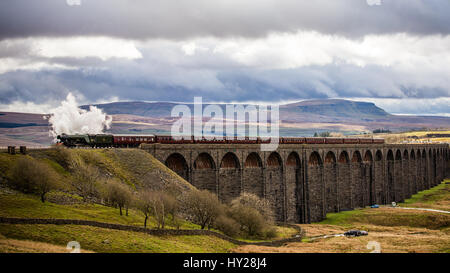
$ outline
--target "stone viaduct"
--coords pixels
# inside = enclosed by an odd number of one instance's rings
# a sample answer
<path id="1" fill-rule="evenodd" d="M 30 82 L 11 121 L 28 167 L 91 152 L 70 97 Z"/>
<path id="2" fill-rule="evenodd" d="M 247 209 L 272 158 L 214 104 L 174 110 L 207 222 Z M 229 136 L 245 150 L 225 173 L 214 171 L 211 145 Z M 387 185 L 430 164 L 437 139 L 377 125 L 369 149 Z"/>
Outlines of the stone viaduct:
<path id="1" fill-rule="evenodd" d="M 325 218 L 328 212 L 337 212 L 375 204 L 388 204 L 394 201 L 400 202 L 417 192 L 434 186 L 450 175 L 450 150 L 448 144 L 322 144 L 318 145 L 306 144 L 280 144 L 275 152 L 261 152 L 259 144 L 148 144 L 141 147 L 200 190 L 206 189 L 216 193 L 221 201 L 229 202 L 243 192 L 250 192 L 267 199 L 272 205 L 278 221 L 301 223 L 307 223 L 319 221 Z"/>

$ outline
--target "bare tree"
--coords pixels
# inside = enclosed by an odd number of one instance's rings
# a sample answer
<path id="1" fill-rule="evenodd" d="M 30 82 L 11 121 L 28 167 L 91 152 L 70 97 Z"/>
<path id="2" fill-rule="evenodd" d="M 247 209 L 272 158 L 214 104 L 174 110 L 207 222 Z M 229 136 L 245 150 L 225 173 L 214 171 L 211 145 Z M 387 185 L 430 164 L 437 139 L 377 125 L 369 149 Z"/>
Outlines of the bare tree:
<path id="1" fill-rule="evenodd" d="M 129 206 L 132 200 L 132 193 L 129 187 L 119 181 L 115 180 L 111 180 L 107 182 L 107 189 L 106 191 L 107 197 L 106 199 L 113 205 L 115 205 L 119 207 L 119 211 L 120 215 L 123 215 L 122 210 L 124 208 Z"/>
<path id="2" fill-rule="evenodd" d="M 81 158 L 76 158 L 70 162 L 70 168 L 73 172 L 73 179 L 71 184 L 86 203 L 88 197 L 99 197 L 99 187 L 100 173 L 97 167 L 90 165 L 86 164 Z"/>
<path id="3" fill-rule="evenodd" d="M 12 170 L 11 179 L 14 184 L 16 188 L 26 193 L 35 193 L 39 194 L 42 202 L 44 203 L 46 199 L 46 194 L 52 190 L 59 188 L 59 178 L 56 172 L 46 164 L 27 156 L 27 157 L 20 158 Z"/>
<path id="4" fill-rule="evenodd" d="M 144 227 L 148 226 L 147 225 L 147 221 L 152 212 L 153 205 L 152 204 L 153 194 L 151 191 L 145 190 L 141 192 L 140 192 L 137 197 L 135 201 L 135 207 L 144 214 Z"/>
<path id="5" fill-rule="evenodd" d="M 223 213 L 223 209 L 222 205 L 214 194 L 206 190 L 199 191 L 193 190 L 186 195 L 185 202 L 185 207 L 187 211 L 193 218 L 194 222 L 200 225 L 203 230 L 207 225 L 209 229 L 212 224 L 213 224 L 215 219 L 221 214 Z"/>
<path id="6" fill-rule="evenodd" d="M 145 215 L 144 223 L 144 227 L 146 227 L 147 221 L 149 216 L 153 216 L 156 220 L 158 229 L 165 229 L 166 220 L 168 215 L 172 215 L 172 220 L 175 225 L 179 225 L 176 219 L 178 210 L 178 203 L 176 199 L 171 195 L 165 192 L 161 191 L 156 191 L 144 190 L 137 195 L 136 205 L 137 209 L 141 211 Z"/>

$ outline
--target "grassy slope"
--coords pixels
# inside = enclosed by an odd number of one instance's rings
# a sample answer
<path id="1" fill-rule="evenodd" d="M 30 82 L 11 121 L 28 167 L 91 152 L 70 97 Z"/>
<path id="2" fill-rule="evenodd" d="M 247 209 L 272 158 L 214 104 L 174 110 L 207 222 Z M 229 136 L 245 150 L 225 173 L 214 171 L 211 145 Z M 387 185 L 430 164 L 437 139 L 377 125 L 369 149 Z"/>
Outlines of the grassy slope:
<path id="1" fill-rule="evenodd" d="M 34 218 L 76 219 L 87 220 L 128 225 L 143 226 L 144 218 L 140 212 L 133 210 L 129 210 L 129 216 L 120 216 L 118 209 L 113 208 L 96 204 L 61 205 L 48 202 L 42 203 L 38 197 L 19 193 L 13 194 L 0 194 L 0 216 L 7 217 Z M 199 228 L 199 226 L 187 221 L 182 221 L 181 228 L 188 229 L 194 229 Z M 156 221 L 152 218 L 149 218 L 148 227 L 156 227 Z M 167 228 L 174 228 L 169 220 Z"/>
<path id="2" fill-rule="evenodd" d="M 71 149 L 66 151 L 73 156 L 82 158 L 86 163 L 94 165 L 100 169 L 101 173 L 105 176 L 113 176 L 118 178 L 134 188 L 144 188 L 160 189 L 169 188 L 174 189 L 180 192 L 194 189 L 191 185 L 148 153 L 139 149 Z M 30 151 L 30 156 L 42 160 L 50 165 L 60 174 L 64 175 L 70 179 L 70 173 L 62 167 L 63 163 L 57 149 L 46 149 L 44 150 L 36 150 Z M 3 157 L 6 160 L 19 157 L 21 155 L 12 156 L 2 153 L 0 156 L 0 164 Z"/>
<path id="3" fill-rule="evenodd" d="M 19 251 L 36 251 L 41 246 L 45 248 L 40 251 L 54 251 L 51 249 L 62 249 L 68 242 L 65 238 L 76 238 L 83 241 L 84 247 L 94 251 L 134 252 L 223 252 L 234 246 L 223 240 L 208 236 L 169 236 L 160 238 L 144 234 L 121 231 L 112 231 L 98 228 L 74 226 L 68 227 L 45 225 L 39 226 L 1 225 L 0 232 L 3 236 L 0 243 L 0 252 Z M 95 164 L 104 175 L 112 175 L 117 177 L 134 188 L 152 188 L 156 189 L 169 188 L 184 191 L 192 189 L 192 186 L 147 153 L 141 150 L 109 150 L 105 149 L 93 150 L 69 150 L 72 155 L 80 156 L 90 164 Z M 2 189 L 0 193 L 0 216 L 9 217 L 79 219 L 130 225 L 143 226 L 144 217 L 139 211 L 129 210 L 129 216 L 120 216 L 118 210 L 113 208 L 95 204 L 89 204 L 63 205 L 47 202 L 43 204 L 37 196 L 24 194 Z M 32 150 L 29 155 L 49 165 L 57 172 L 65 190 L 70 190 L 71 173 L 63 167 L 63 163 L 56 150 Z M 0 178 L 8 178 L 10 169 L 22 155 L 9 155 L 5 153 L 0 153 Z M 182 220 L 182 229 L 198 229 L 198 225 Z M 109 245 L 100 244 L 96 238 L 107 236 L 109 240 L 118 243 Z M 52 247 L 34 242 L 15 241 L 14 239 L 25 240 L 32 240 L 54 244 Z M 156 221 L 150 217 L 148 224 L 150 228 L 156 226 Z M 166 228 L 175 228 L 169 219 Z"/>
<path id="4" fill-rule="evenodd" d="M 62 226 L 54 225 L 16 225 L 0 224 L 0 234 L 6 237 L 21 240 L 28 240 L 45 242 L 53 245 L 64 246 L 71 241 L 76 241 L 80 243 L 82 249 L 91 250 L 97 252 L 139 252 L 162 253 L 189 252 L 228 252 L 234 245 L 226 241 L 210 236 L 154 236 L 142 233 L 125 231 L 114 230 L 85 226 L 80 226 L 66 225 Z M 0 252 L 6 251 L 2 247 L 0 239 Z"/>
<path id="5" fill-rule="evenodd" d="M 316 240 L 308 239 L 301 243 L 292 243 L 279 248 L 252 246 L 240 246 L 233 250 L 237 252 L 369 252 L 373 249 L 367 249 L 367 245 L 371 240 L 380 243 L 382 252 L 450 252 L 450 215 L 446 214 L 423 211 L 407 210 L 385 207 L 377 209 L 367 208 L 358 210 L 327 214 L 327 219 L 319 223 L 313 224 L 301 225 L 306 232 L 306 236 L 310 238 L 316 236 L 342 233 L 350 229 L 359 229 L 369 231 L 368 236 L 350 238 L 344 237 L 336 237 Z M 434 188 L 417 194 L 399 205 L 401 206 L 420 207 L 449 210 L 448 201 L 450 197 L 450 184 L 446 184 L 447 180 Z"/>
<path id="6" fill-rule="evenodd" d="M 125 183 L 136 189 L 145 188 L 159 189 L 168 188 L 182 192 L 192 189 L 193 187 L 149 154 L 141 150 L 133 149 L 81 149 L 68 151 L 73 155 L 80 157 L 89 164 L 93 164 L 98 167 L 103 175 L 110 175 L 118 177 Z M 8 193 L 0 191 L 0 216 L 7 217 L 42 218 L 81 219 L 120 224 L 142 226 L 144 219 L 140 212 L 133 210 L 129 210 L 129 216 L 120 216 L 118 210 L 113 208 L 95 204 L 89 204 L 63 205 L 47 202 L 43 204 L 37 196 L 15 193 Z M 65 190 L 71 190 L 70 181 L 72 176 L 69 170 L 63 167 L 64 163 L 58 151 L 53 149 L 46 150 L 34 150 L 30 152 L 31 156 L 49 165 L 58 173 Z M 38 241 L 59 244 L 63 241 L 51 241 L 49 235 L 54 232 L 54 228 L 42 226 L 38 229 L 40 233 L 35 233 L 33 229 L 20 232 L 24 235 L 20 235 L 14 230 L 22 230 L 20 226 L 3 225 L 0 232 L 17 239 L 32 239 Z M 221 252 L 234 246 L 225 241 L 207 236 L 192 236 L 196 243 L 192 248 L 186 248 L 186 251 L 202 252 Z M 0 177 L 8 177 L 8 171 L 22 155 L 11 156 L 5 153 L 0 153 Z M 143 247 L 141 251 L 181 251 L 181 249 L 172 249 L 172 244 L 178 245 L 176 240 L 189 241 L 189 235 L 166 240 L 165 248 L 162 240 L 158 248 Z M 128 245 L 120 244 L 111 250 L 93 243 L 94 247 L 86 243 L 93 251 L 111 251 L 126 252 L 130 250 Z M 277 227 L 279 235 L 274 239 L 280 239 L 288 237 L 297 232 L 294 228 Z M 181 229 L 198 229 L 199 226 L 187 221 L 182 221 Z M 149 227 L 156 227 L 156 221 L 151 217 L 148 223 Z M 0 252 L 9 250 L 5 241 L 0 248 Z M 169 219 L 166 228 L 175 228 Z M 76 235 L 78 231 L 73 227 L 68 230 Z M 123 231 L 117 231 L 120 236 L 125 236 Z M 53 192 L 48 195 L 61 194 L 61 192 Z M 139 247 L 132 250 L 140 252 Z M 200 246 L 206 246 L 202 251 Z"/>

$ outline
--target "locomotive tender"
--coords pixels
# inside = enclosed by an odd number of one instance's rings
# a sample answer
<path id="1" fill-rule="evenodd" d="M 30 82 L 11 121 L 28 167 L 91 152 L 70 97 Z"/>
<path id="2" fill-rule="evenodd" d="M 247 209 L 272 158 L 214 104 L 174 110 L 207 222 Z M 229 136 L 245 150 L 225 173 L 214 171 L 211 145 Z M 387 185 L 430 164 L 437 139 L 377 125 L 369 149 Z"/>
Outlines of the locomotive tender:
<path id="1" fill-rule="evenodd" d="M 130 135 L 118 134 L 114 135 L 110 134 L 83 134 L 69 135 L 64 134 L 56 136 L 59 143 L 68 147 L 137 147 L 141 144 L 150 144 L 154 143 L 169 144 L 253 144 L 270 143 L 270 139 L 243 137 L 245 138 L 231 137 L 222 137 L 218 136 L 212 137 L 205 137 L 198 139 L 193 136 L 180 137 L 176 137 L 164 135 Z M 279 137 L 279 144 L 384 144 L 384 139 L 380 138 L 347 138 L 315 137 Z"/>

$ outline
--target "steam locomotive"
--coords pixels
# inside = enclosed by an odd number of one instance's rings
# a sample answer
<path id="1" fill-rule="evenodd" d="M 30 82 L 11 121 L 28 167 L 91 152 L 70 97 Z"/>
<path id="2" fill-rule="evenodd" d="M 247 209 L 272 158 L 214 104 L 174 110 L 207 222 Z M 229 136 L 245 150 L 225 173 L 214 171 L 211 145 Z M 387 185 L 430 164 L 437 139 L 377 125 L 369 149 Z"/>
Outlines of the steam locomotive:
<path id="1" fill-rule="evenodd" d="M 242 138 L 234 137 L 220 137 L 216 136 L 212 137 L 195 138 L 194 136 L 176 137 L 164 135 L 128 135 L 118 134 L 114 135 L 108 134 L 83 134 L 69 135 L 63 134 L 57 136 L 58 143 L 65 146 L 70 147 L 137 147 L 142 144 L 150 144 L 154 143 L 169 144 L 257 144 L 270 143 L 272 139 L 262 138 L 254 138 L 246 137 Z M 278 140 L 280 144 L 384 144 L 384 139 L 378 138 L 333 138 L 329 137 L 325 138 L 321 137 L 280 137 Z"/>

